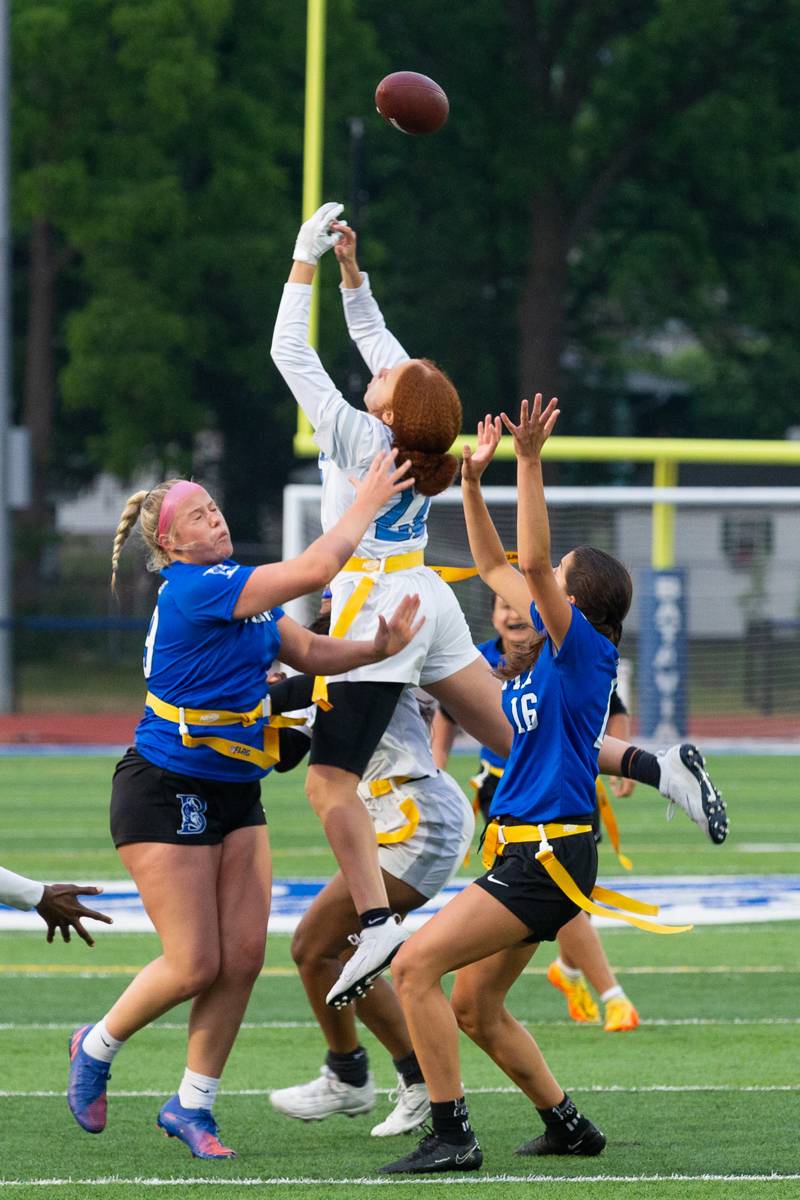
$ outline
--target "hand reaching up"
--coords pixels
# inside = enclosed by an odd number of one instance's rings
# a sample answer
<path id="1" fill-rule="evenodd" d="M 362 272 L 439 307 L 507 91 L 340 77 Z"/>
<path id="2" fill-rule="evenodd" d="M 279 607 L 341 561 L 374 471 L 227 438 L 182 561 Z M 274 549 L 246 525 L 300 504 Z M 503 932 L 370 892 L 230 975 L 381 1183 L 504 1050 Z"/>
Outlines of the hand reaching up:
<path id="1" fill-rule="evenodd" d="M 473 452 L 469 446 L 464 445 L 461 478 L 466 482 L 479 482 L 482 475 L 492 460 L 501 436 L 501 427 L 500 418 L 492 418 L 490 414 L 486 414 L 485 418 L 478 423 L 477 432 L 477 449 Z"/>
<path id="2" fill-rule="evenodd" d="M 523 399 L 520 409 L 519 425 L 515 425 L 505 412 L 501 414 L 502 422 L 513 438 L 516 458 L 540 459 L 542 447 L 551 434 L 561 411 L 557 408 L 558 399 L 554 396 L 542 410 L 542 393 L 536 393 L 531 409 L 527 399 Z"/>

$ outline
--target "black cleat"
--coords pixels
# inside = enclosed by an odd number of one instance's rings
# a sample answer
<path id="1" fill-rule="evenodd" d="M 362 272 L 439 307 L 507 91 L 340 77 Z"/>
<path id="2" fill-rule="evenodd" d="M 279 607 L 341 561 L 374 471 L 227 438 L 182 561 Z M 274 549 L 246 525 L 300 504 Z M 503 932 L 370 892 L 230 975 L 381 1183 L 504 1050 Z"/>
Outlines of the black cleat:
<path id="1" fill-rule="evenodd" d="M 471 1141 L 466 1144 L 455 1144 L 446 1142 L 433 1132 L 424 1136 L 415 1150 L 406 1156 L 380 1168 L 379 1174 L 417 1174 L 459 1171 L 472 1171 L 480 1169 L 483 1161 L 483 1156 L 479 1145 L 473 1134 Z"/>
<path id="2" fill-rule="evenodd" d="M 514 1153 L 518 1155 L 529 1156 L 563 1155 L 592 1156 L 600 1155 L 606 1145 L 606 1139 L 603 1133 L 588 1120 L 584 1129 L 571 1135 L 567 1132 L 559 1134 L 550 1128 L 546 1128 L 544 1133 L 517 1148 Z"/>

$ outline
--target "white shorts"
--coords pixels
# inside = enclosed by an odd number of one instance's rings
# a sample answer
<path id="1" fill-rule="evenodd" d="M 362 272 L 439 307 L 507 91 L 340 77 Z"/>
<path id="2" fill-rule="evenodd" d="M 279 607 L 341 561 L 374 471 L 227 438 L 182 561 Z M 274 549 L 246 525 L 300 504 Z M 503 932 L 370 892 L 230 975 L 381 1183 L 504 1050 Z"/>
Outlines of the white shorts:
<path id="1" fill-rule="evenodd" d="M 423 566 L 387 574 L 379 573 L 374 576 L 375 583 L 346 636 L 348 640 L 372 640 L 377 630 L 379 614 L 389 619 L 404 596 L 417 593 L 420 598 L 419 615 L 426 618 L 420 631 L 400 653 L 381 662 L 355 669 L 342 675 L 329 677 L 329 681 L 385 681 L 400 682 L 424 687 L 447 678 L 482 657 L 474 644 L 463 613 L 452 590 L 435 572 Z M 342 573 L 333 580 L 331 624 L 333 629 L 340 612 L 363 576 L 359 573 Z"/>
<path id="2" fill-rule="evenodd" d="M 419 822 L 415 831 L 407 840 L 379 846 L 379 862 L 384 871 L 407 884 L 428 899 L 436 895 L 453 877 L 463 862 L 472 840 L 475 824 L 472 806 L 454 779 L 443 770 L 436 775 L 404 784 L 388 795 L 364 800 L 378 832 L 392 832 L 407 823 L 407 814 L 400 811 L 398 804 L 408 797 L 413 801 L 419 814 Z"/>

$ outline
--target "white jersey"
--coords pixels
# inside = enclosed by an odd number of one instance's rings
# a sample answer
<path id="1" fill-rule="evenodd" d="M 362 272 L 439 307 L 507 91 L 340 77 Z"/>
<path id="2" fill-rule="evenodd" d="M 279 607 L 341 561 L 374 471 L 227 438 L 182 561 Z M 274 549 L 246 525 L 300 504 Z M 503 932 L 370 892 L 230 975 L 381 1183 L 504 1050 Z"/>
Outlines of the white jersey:
<path id="1" fill-rule="evenodd" d="M 329 530 L 352 504 L 355 493 L 348 477 L 363 477 L 378 453 L 392 448 L 393 441 L 388 425 L 370 413 L 352 407 L 330 379 L 314 349 L 308 345 L 308 325 L 312 290 L 310 285 L 286 283 L 276 321 L 271 350 L 273 360 L 313 428 L 315 441 L 319 447 L 322 479 L 321 519 L 323 531 Z M 427 517 L 431 500 L 409 488 L 381 509 L 356 550 L 357 557 L 382 558 L 424 548 L 427 541 Z M 390 368 L 410 357 L 386 327 L 383 316 L 371 292 L 367 275 L 358 289 L 341 289 L 348 331 L 373 374 L 384 367 Z"/>

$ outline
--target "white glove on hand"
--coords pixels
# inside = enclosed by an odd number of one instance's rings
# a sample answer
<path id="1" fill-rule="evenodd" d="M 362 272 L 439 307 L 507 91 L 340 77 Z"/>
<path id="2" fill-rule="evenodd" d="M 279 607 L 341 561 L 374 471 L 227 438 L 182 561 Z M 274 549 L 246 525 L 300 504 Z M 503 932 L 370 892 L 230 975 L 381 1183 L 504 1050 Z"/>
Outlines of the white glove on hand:
<path id="1" fill-rule="evenodd" d="M 293 260 L 316 266 L 321 256 L 341 239 L 341 233 L 330 231 L 330 224 L 339 217 L 344 207 L 341 203 L 330 202 L 323 205 L 309 218 L 304 222 L 299 231 L 293 253 Z"/>

